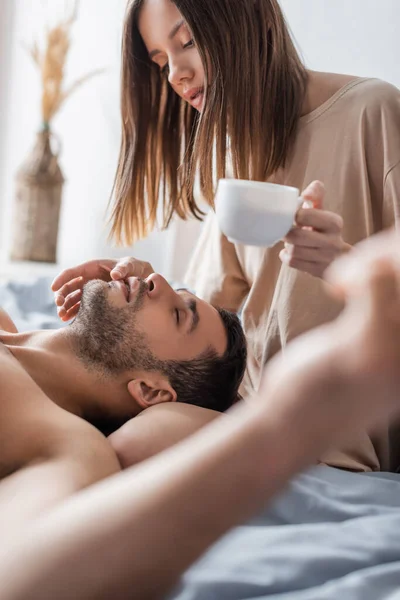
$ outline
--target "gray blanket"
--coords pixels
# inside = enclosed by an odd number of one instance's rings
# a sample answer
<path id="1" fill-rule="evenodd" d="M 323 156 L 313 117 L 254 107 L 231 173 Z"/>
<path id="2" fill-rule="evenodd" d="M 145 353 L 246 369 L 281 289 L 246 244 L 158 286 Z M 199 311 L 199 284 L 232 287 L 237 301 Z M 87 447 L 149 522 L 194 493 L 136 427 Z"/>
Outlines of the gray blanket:
<path id="1" fill-rule="evenodd" d="M 325 467 L 318 467 L 295 479 L 269 509 L 253 521 L 234 530 L 219 542 L 184 575 L 177 591 L 170 597 L 176 600 L 260 600 L 264 598 L 271 600 L 400 600 L 400 476 L 381 474 L 354 474 Z"/>
<path id="2" fill-rule="evenodd" d="M 25 282 L 17 281 L 12 281 L 2 282 L 0 286 L 0 307 L 4 308 L 13 320 L 17 328 L 20 332 L 25 331 L 43 329 L 54 329 L 63 326 L 62 322 L 57 318 L 57 310 L 54 301 L 54 294 L 50 288 L 52 280 L 51 278 L 42 277 Z"/>

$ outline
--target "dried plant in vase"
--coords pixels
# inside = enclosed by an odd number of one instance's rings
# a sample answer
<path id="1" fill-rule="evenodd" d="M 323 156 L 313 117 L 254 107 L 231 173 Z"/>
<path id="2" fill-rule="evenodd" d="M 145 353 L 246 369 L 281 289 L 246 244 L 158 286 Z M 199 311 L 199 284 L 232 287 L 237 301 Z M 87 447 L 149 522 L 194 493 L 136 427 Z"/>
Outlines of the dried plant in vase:
<path id="1" fill-rule="evenodd" d="M 79 87 L 94 75 L 101 73 L 104 69 L 93 71 L 78 79 L 70 87 L 65 87 L 65 67 L 71 44 L 70 34 L 72 26 L 76 20 L 78 4 L 75 2 L 71 15 L 54 26 L 47 28 L 45 43 L 42 51 L 36 41 L 28 50 L 39 71 L 42 90 L 41 106 L 42 118 L 42 126 L 37 135 L 36 144 L 16 175 L 16 199 L 14 215 L 14 230 L 11 254 L 11 259 L 50 262 L 56 262 L 56 258 L 60 211 L 64 178 L 58 162 L 60 144 L 51 127 L 53 119 L 70 95 Z M 54 141 L 58 142 L 54 149 Z"/>

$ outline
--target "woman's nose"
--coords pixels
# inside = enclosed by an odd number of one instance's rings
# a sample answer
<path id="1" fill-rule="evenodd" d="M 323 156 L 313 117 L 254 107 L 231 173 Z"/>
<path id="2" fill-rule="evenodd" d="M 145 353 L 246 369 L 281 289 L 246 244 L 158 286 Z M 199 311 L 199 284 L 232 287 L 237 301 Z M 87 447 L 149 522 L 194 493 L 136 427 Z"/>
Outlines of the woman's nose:
<path id="1" fill-rule="evenodd" d="M 172 86 L 179 86 L 182 82 L 191 78 L 192 76 L 191 71 L 186 65 L 186 67 L 182 65 L 175 61 L 170 61 L 170 69 L 168 78 L 169 82 Z"/>

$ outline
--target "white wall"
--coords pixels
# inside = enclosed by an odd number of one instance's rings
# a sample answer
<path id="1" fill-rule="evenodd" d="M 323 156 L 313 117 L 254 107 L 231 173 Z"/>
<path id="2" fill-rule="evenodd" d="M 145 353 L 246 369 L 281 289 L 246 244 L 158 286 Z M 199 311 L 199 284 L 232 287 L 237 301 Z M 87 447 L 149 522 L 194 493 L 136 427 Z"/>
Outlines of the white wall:
<path id="1" fill-rule="evenodd" d="M 54 123 L 54 128 L 61 138 L 63 146 L 61 162 L 67 182 L 63 200 L 59 246 L 59 263 L 72 264 L 94 257 L 133 254 L 151 261 L 154 267 L 172 277 L 180 278 L 199 231 L 198 224 L 175 224 L 168 233 L 157 233 L 133 248 L 116 250 L 106 242 L 105 214 L 117 161 L 119 142 L 119 76 L 120 38 L 125 0 L 81 0 L 78 20 L 73 31 L 73 44 L 68 65 L 68 80 L 73 79 L 94 68 L 107 67 L 106 74 L 90 81 L 70 99 Z M 400 52 L 400 0 L 282 0 L 282 4 L 293 32 L 309 67 L 314 69 L 380 77 L 400 86 L 400 67 L 398 63 Z M 54 12 L 65 5 L 64 0 L 0 0 L 0 21 L 4 30 L 5 7 L 13 7 L 14 19 L 8 15 L 5 29 L 11 39 L 7 40 L 0 29 L 0 191 L 0 252 L 4 257 L 8 251 L 15 171 L 33 144 L 35 132 L 40 125 L 38 76 L 21 44 L 40 34 L 44 16 L 39 8 L 46 6 Z M 2 85 L 5 78 L 9 85 Z"/>
<path id="2" fill-rule="evenodd" d="M 106 209 L 110 195 L 118 155 L 120 135 L 119 100 L 120 41 L 125 0 L 81 0 L 78 19 L 73 28 L 73 41 L 67 66 L 67 83 L 91 70 L 106 67 L 105 73 L 89 81 L 70 98 L 54 121 L 54 130 L 62 141 L 61 165 L 66 179 L 63 199 L 57 261 L 63 265 L 71 265 L 93 257 L 118 256 L 133 253 L 150 261 L 157 270 L 167 270 L 165 248 L 172 233 L 153 234 L 150 239 L 137 245 L 134 249 L 116 249 L 107 243 Z M 3 176 L 1 190 L 3 204 L 0 219 L 0 251 L 3 257 L 7 255 L 10 244 L 10 223 L 12 218 L 15 172 L 32 146 L 41 121 L 39 109 L 40 93 L 38 74 L 23 45 L 38 37 L 43 40 L 43 27 L 47 13 L 54 20 L 67 3 L 63 0 L 44 2 L 37 0 L 15 0 L 10 56 L 9 104 L 0 122 L 0 141 L 3 151 Z M 48 12 L 42 10 L 47 6 Z"/>
<path id="3" fill-rule="evenodd" d="M 400 86 L 400 67 L 399 63 L 400 47 L 400 0 L 280 0 L 291 28 L 309 68 L 317 70 L 376 77 L 380 78 Z"/>
<path id="4" fill-rule="evenodd" d="M 6 175 L 5 164 L 7 152 L 6 135 L 6 125 L 9 113 L 10 100 L 11 60 L 12 35 L 13 25 L 13 13 L 12 0 L 2 0 L 0 3 L 0 223 L 1 225 L 1 217 L 5 204 L 5 179 Z M 0 246 L 1 248 L 1 227 L 0 225 Z"/>

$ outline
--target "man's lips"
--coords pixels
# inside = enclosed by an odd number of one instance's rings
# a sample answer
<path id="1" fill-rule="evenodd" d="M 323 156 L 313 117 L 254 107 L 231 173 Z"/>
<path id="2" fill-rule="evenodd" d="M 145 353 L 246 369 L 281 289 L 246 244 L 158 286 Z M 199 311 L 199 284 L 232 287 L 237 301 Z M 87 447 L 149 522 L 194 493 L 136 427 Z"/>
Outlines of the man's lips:
<path id="1" fill-rule="evenodd" d="M 131 277 L 127 280 L 119 280 L 111 282 L 111 286 L 114 286 L 118 288 L 126 299 L 127 303 L 129 303 L 134 299 L 141 288 L 144 285 L 146 289 L 151 291 L 153 289 L 154 285 L 151 280 L 148 284 L 146 281 L 136 277 Z"/>
<path id="2" fill-rule="evenodd" d="M 128 283 L 124 281 L 118 280 L 119 281 L 115 281 L 111 282 L 113 287 L 115 287 L 119 289 L 124 296 L 127 302 L 129 302 L 131 293 L 130 287 Z"/>

